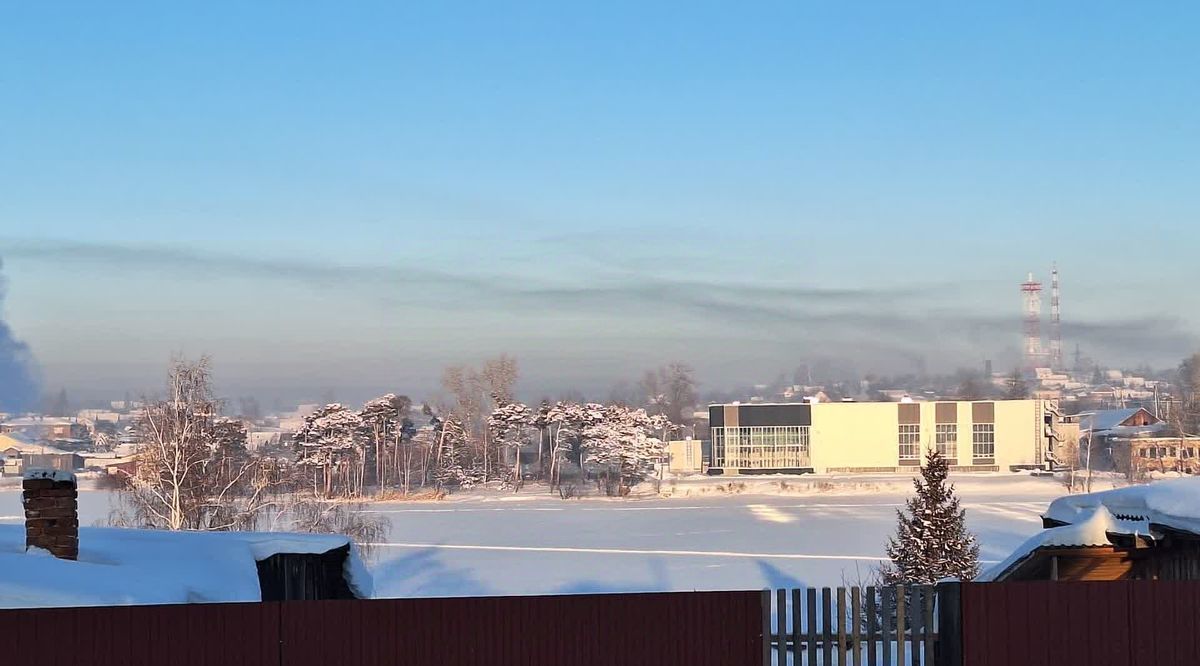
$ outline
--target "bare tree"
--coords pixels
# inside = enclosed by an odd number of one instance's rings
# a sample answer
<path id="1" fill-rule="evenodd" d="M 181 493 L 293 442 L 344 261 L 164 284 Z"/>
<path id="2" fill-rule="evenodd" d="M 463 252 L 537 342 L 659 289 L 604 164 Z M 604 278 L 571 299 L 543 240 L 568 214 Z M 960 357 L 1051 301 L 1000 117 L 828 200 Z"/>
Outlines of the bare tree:
<path id="1" fill-rule="evenodd" d="M 1081 432 L 1076 429 L 1062 435 L 1055 447 L 1055 460 L 1059 470 L 1065 472 L 1064 485 L 1070 494 L 1077 490 L 1078 481 L 1077 474 L 1080 462 L 1080 446 Z"/>
<path id="2" fill-rule="evenodd" d="M 511 404 L 514 400 L 513 389 L 518 378 L 519 372 L 516 359 L 506 354 L 502 354 L 495 358 L 485 360 L 479 375 L 485 393 L 493 398 L 494 403 L 493 408 L 500 405 Z"/>
<path id="3" fill-rule="evenodd" d="M 353 540 L 364 557 L 371 558 L 376 545 L 385 541 L 391 530 L 391 523 L 378 514 L 366 512 L 364 504 L 322 500 L 302 493 L 293 493 L 273 508 L 269 516 L 269 521 L 260 521 L 260 527 L 265 527 L 272 531 L 302 532 L 324 534 L 341 534 Z"/>
<path id="4" fill-rule="evenodd" d="M 480 375 L 474 370 L 462 365 L 449 366 L 444 370 L 442 382 L 443 388 L 450 396 L 451 404 L 438 411 L 448 419 L 453 419 L 460 425 L 465 447 L 479 450 L 485 462 L 485 477 L 487 472 L 486 463 L 487 444 L 483 432 L 482 419 L 484 411 L 484 397 Z M 469 464 L 468 456 L 461 452 L 459 463 Z M 438 460 L 440 464 L 443 451 L 441 444 L 438 446 Z"/>
<path id="5" fill-rule="evenodd" d="M 1170 434 L 1178 439 L 1178 445 L 1180 452 L 1188 447 L 1188 439 L 1200 435 L 1200 353 L 1196 353 L 1182 361 L 1177 371 L 1176 382 L 1178 397 L 1174 402 L 1170 403 L 1164 415 Z M 1130 472 L 1132 477 L 1134 470 L 1133 442 L 1130 442 Z"/>
<path id="6" fill-rule="evenodd" d="M 473 376 L 480 393 L 491 399 L 487 407 L 492 411 L 514 402 L 513 392 L 518 375 L 518 368 L 516 359 L 506 354 L 502 354 L 495 358 L 485 360 L 479 372 Z M 500 458 L 502 454 L 502 447 L 498 444 L 495 450 L 497 464 L 493 467 L 491 459 L 491 447 L 493 430 L 485 425 L 481 434 L 484 480 L 490 478 L 492 469 L 501 470 Z"/>
<path id="7" fill-rule="evenodd" d="M 1180 437 L 1194 436 L 1200 432 L 1200 352 L 1186 359 L 1181 363 L 1178 371 L 1179 403 L 1170 410 L 1169 419 L 1172 426 Z"/>
<path id="8" fill-rule="evenodd" d="M 208 356 L 193 362 L 180 358 L 173 360 L 168 374 L 167 397 L 161 400 L 145 400 L 145 408 L 135 427 L 138 438 L 136 473 L 130 478 L 126 492 L 132 515 L 126 517 L 125 521 L 142 526 L 174 530 L 191 529 L 234 529 L 251 524 L 257 511 L 268 501 L 267 492 L 278 479 L 277 470 L 269 462 L 248 455 L 245 447 L 246 431 L 240 422 L 216 417 L 220 407 L 213 394 Z"/>
<path id="9" fill-rule="evenodd" d="M 513 391 L 518 374 L 517 360 L 510 356 L 503 354 L 495 358 L 485 360 L 480 369 L 476 370 L 462 365 L 450 366 L 444 370 L 442 382 L 443 388 L 449 395 L 451 402 L 443 412 L 457 420 L 463 429 L 466 449 L 461 461 L 464 465 L 479 469 L 478 474 L 484 480 L 494 478 L 493 471 L 504 467 L 498 464 L 502 451 L 498 448 L 493 450 L 490 430 L 487 425 L 485 416 L 498 406 L 513 402 Z"/>
<path id="10" fill-rule="evenodd" d="M 694 407 L 698 399 L 693 369 L 684 362 L 673 362 L 667 365 L 646 372 L 640 384 L 644 397 L 648 414 L 665 416 L 674 424 L 684 424 L 691 421 L 690 414 L 686 413 L 688 409 Z"/>
<path id="11" fill-rule="evenodd" d="M 238 416 L 251 421 L 256 421 L 260 419 L 262 414 L 261 408 L 257 399 L 252 396 L 245 396 L 238 399 Z"/>

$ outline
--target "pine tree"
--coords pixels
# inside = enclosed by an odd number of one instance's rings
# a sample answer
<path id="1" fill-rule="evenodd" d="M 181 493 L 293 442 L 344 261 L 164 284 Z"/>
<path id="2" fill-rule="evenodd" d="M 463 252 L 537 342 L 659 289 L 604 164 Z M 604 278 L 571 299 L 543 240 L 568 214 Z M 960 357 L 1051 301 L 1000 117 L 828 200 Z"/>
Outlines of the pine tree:
<path id="1" fill-rule="evenodd" d="M 947 483 L 948 466 L 944 458 L 933 448 L 927 452 L 925 463 L 921 470 L 921 478 L 914 480 L 916 495 L 906 502 L 906 510 L 897 510 L 898 523 L 896 536 L 890 538 L 886 551 L 892 563 L 883 567 L 881 573 L 886 584 L 910 583 L 931 584 L 948 577 L 964 580 L 972 580 L 979 572 L 978 558 L 979 549 L 975 536 L 965 528 L 965 510 L 961 509 L 952 484 Z"/>
<path id="2" fill-rule="evenodd" d="M 497 447 L 507 447 L 512 450 L 514 457 L 514 465 L 511 470 L 511 476 L 506 480 L 515 488 L 519 488 L 521 484 L 520 450 L 526 439 L 526 431 L 534 420 L 534 413 L 527 405 L 517 402 L 503 402 L 501 397 L 495 396 L 497 406 L 486 421 Z"/>
<path id="3" fill-rule="evenodd" d="M 332 498 L 339 481 L 344 481 L 343 494 L 356 495 L 361 493 L 361 474 L 355 474 L 356 464 L 365 454 L 365 442 L 361 435 L 362 421 L 359 414 L 338 403 L 331 403 L 319 409 L 305 418 L 304 423 L 295 436 L 295 445 L 298 453 L 297 464 L 319 470 L 323 487 L 320 491 L 326 499 Z M 317 490 L 317 480 L 314 476 L 314 490 Z"/>
<path id="4" fill-rule="evenodd" d="M 438 444 L 438 458 L 434 475 L 439 489 L 455 485 L 463 489 L 472 487 L 477 480 L 473 471 L 467 468 L 468 458 L 466 429 L 462 422 L 452 416 L 443 421 L 439 421 L 435 426 Z"/>

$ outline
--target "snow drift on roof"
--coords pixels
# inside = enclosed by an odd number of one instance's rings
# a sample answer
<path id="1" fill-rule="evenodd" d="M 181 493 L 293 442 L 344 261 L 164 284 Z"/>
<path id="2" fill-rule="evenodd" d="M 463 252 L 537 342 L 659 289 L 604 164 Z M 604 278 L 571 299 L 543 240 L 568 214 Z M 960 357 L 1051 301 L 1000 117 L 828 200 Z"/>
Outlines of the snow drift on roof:
<path id="1" fill-rule="evenodd" d="M 1150 536 L 1153 528 L 1168 528 L 1200 535 L 1200 478 L 1182 478 L 1087 494 L 1063 496 L 1052 502 L 1044 517 L 1064 525 L 1041 531 L 1017 548 L 1006 560 L 984 572 L 977 580 L 987 582 L 995 579 L 1040 548 L 1056 546 L 1096 546 L 1111 545 L 1108 534 Z"/>
<path id="2" fill-rule="evenodd" d="M 321 554 L 351 544 L 345 568 L 346 579 L 357 597 L 371 597 L 371 578 L 349 538 L 339 535 L 249 532 L 180 532 L 110 528 L 80 528 L 79 561 L 61 560 L 41 551 L 25 552 L 25 533 L 23 525 L 0 525 L 0 608 L 256 601 L 262 600 L 256 562 L 279 553 Z"/>
<path id="3" fill-rule="evenodd" d="M 1151 532 L 1147 521 L 1125 520 L 1119 519 L 1103 506 L 1096 506 L 1087 509 L 1078 515 L 1079 522 L 1043 530 L 1027 540 L 1002 562 L 984 571 L 975 580 L 981 582 L 993 581 L 1041 548 L 1058 547 L 1089 547 L 1114 545 L 1110 538 L 1109 534 L 1130 535 L 1147 535 Z"/>
<path id="4" fill-rule="evenodd" d="M 21 454 L 65 454 L 69 452 L 59 448 L 36 442 L 19 433 L 11 432 L 0 434 L 0 451 L 7 450 L 11 448 L 16 448 Z"/>
<path id="5" fill-rule="evenodd" d="M 1117 517 L 1139 519 L 1168 528 L 1200 534 L 1200 478 L 1182 478 L 1081 495 L 1064 496 L 1052 502 L 1046 514 L 1046 518 L 1063 523 L 1077 523 L 1088 509 L 1103 506 Z"/>

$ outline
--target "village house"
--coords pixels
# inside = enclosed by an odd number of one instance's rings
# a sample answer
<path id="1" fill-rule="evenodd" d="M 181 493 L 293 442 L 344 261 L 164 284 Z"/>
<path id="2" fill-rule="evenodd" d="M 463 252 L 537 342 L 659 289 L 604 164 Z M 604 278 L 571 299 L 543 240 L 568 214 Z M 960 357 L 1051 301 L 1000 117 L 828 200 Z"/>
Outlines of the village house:
<path id="1" fill-rule="evenodd" d="M 73 471 L 83 468 L 84 458 L 77 453 L 71 452 L 43 443 L 33 441 L 18 433 L 0 434 L 0 474 L 6 476 L 21 475 L 24 469 L 35 467 L 44 467 L 66 471 Z"/>
<path id="2" fill-rule="evenodd" d="M 1025 542 L 1001 563 L 984 572 L 977 580 L 986 581 L 1058 580 L 1065 581 L 1148 580 L 1200 580 L 1200 478 L 1182 478 L 1088 494 L 1061 497 L 1053 502 L 1043 517 L 1044 529 Z"/>
<path id="3" fill-rule="evenodd" d="M 89 428 L 75 418 L 63 417 L 31 416 L 9 419 L 0 424 L 0 433 L 18 433 L 23 434 L 34 440 L 57 440 L 86 439 L 89 435 Z"/>
<path id="4" fill-rule="evenodd" d="M 1069 418 L 1058 427 L 1065 440 L 1077 441 L 1081 459 L 1091 449 L 1093 470 L 1119 472 L 1134 480 L 1149 478 L 1156 473 L 1200 473 L 1200 438 L 1185 436 L 1171 436 L 1169 424 L 1143 407 L 1089 412 Z"/>

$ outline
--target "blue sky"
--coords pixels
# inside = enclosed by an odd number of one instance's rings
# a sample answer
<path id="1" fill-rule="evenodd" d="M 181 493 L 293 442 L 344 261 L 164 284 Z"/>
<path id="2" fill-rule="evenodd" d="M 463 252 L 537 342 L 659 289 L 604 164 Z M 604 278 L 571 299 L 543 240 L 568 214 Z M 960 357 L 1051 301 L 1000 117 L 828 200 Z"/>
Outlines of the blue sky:
<path id="1" fill-rule="evenodd" d="M 0 252 L 8 282 L 5 320 L 35 353 L 46 386 L 140 390 L 154 384 L 172 350 L 212 353 L 230 391 L 432 386 L 443 364 L 505 351 L 521 358 L 530 388 L 603 387 L 661 361 L 688 359 L 710 387 L 763 378 L 812 358 L 855 356 L 863 370 L 908 371 L 919 356 L 934 370 L 1016 357 L 1019 280 L 1031 269 L 1046 279 L 1052 260 L 1063 268 L 1068 340 L 1114 363 L 1171 363 L 1197 345 L 1194 251 L 1199 245 L 1200 54 L 1193 37 L 1200 11 L 1188 3 L 1006 3 L 1002 6 L 779 3 L 283 3 L 6 3 L 0 9 Z"/>

